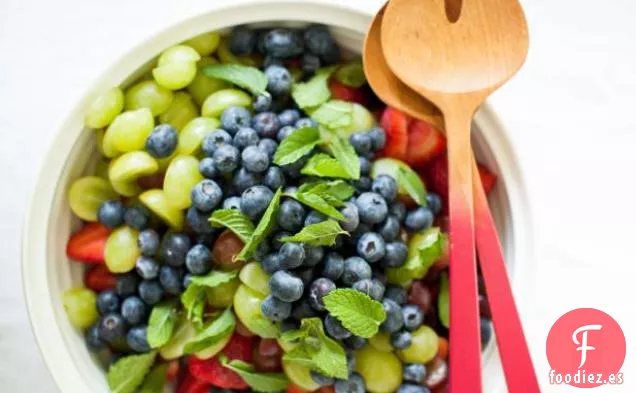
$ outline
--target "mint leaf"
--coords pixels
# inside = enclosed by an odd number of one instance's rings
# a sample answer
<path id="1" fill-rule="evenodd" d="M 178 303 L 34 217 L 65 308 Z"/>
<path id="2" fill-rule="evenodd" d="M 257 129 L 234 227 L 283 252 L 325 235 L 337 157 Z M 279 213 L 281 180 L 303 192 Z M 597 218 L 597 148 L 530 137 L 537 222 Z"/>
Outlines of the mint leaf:
<path id="1" fill-rule="evenodd" d="M 260 392 L 278 392 L 286 389 L 289 384 L 289 381 L 284 373 L 257 373 L 252 365 L 240 360 L 230 360 L 224 355 L 220 355 L 219 358 L 221 365 L 239 374 L 244 381 L 255 391 Z"/>
<path id="2" fill-rule="evenodd" d="M 335 129 L 348 127 L 351 123 L 353 118 L 352 114 L 353 110 L 353 104 L 349 102 L 338 100 L 332 100 L 322 104 L 322 105 L 311 114 L 311 118 L 319 124 L 331 129 Z"/>
<path id="3" fill-rule="evenodd" d="M 412 280 L 420 279 L 424 277 L 432 265 L 445 253 L 447 245 L 447 240 L 446 235 L 441 232 L 439 228 L 435 227 L 413 235 L 409 243 L 409 252 L 406 263 L 402 266 L 398 268 L 390 268 L 386 270 L 387 280 L 391 283 L 405 286 Z"/>
<path id="4" fill-rule="evenodd" d="M 215 211 L 210 218 L 210 222 L 216 227 L 225 227 L 229 229 L 241 239 L 245 244 L 250 238 L 254 231 L 254 226 L 250 219 L 240 211 L 235 209 L 220 209 Z"/>
<path id="5" fill-rule="evenodd" d="M 168 342 L 172 336 L 174 329 L 177 316 L 174 301 L 165 301 L 154 306 L 150 315 L 147 330 L 147 340 L 151 348 L 158 348 Z"/>
<path id="6" fill-rule="evenodd" d="M 336 342 L 322 333 L 321 338 L 321 344 L 319 349 L 316 354 L 313 355 L 315 366 L 322 374 L 345 380 L 348 376 L 346 357 L 344 349 Z"/>
<path id="7" fill-rule="evenodd" d="M 312 208 L 315 210 L 338 220 L 344 220 L 345 218 L 341 213 L 324 199 L 318 195 L 310 192 L 300 192 L 300 189 L 297 193 L 287 194 L 287 195 Z"/>
<path id="8" fill-rule="evenodd" d="M 332 246 L 335 242 L 336 237 L 341 234 L 349 235 L 346 233 L 335 220 L 327 220 L 322 222 L 306 226 L 298 233 L 292 236 L 286 236 L 281 239 L 282 242 L 300 242 L 315 246 Z"/>
<path id="9" fill-rule="evenodd" d="M 360 164 L 359 157 L 350 143 L 346 140 L 336 136 L 329 141 L 328 146 L 333 155 L 344 168 L 348 176 L 346 178 L 352 179 L 356 180 L 360 178 Z"/>
<path id="10" fill-rule="evenodd" d="M 184 348 L 184 353 L 188 354 L 197 352 L 205 349 L 219 342 L 223 339 L 228 337 L 233 332 L 236 325 L 236 320 L 231 308 L 227 308 L 219 317 L 210 323 L 199 333 L 186 344 Z"/>
<path id="11" fill-rule="evenodd" d="M 444 327 L 449 328 L 449 282 L 447 273 L 443 273 L 441 276 L 441 280 L 440 291 L 438 298 L 438 315 L 440 321 Z"/>
<path id="12" fill-rule="evenodd" d="M 323 298 L 327 310 L 343 324 L 343 326 L 356 335 L 365 338 L 369 338 L 375 335 L 378 331 L 378 327 L 386 318 L 386 314 L 381 303 L 377 302 L 367 295 L 361 292 L 351 289 L 336 289 Z"/>
<path id="13" fill-rule="evenodd" d="M 205 288 L 212 288 L 230 281 L 237 276 L 237 271 L 229 272 L 212 271 L 212 272 L 205 276 L 196 276 L 192 278 L 192 282 L 181 296 L 181 301 L 186 311 L 187 318 L 189 319 L 199 327 L 203 322 L 203 314 L 206 303 L 206 293 Z"/>
<path id="14" fill-rule="evenodd" d="M 310 368 L 315 368 L 314 362 L 311 356 L 304 346 L 300 345 L 295 347 L 290 351 L 285 353 L 282 358 L 283 361 L 288 362 L 294 363 Z"/>
<path id="15" fill-rule="evenodd" d="M 163 393 L 165 384 L 167 379 L 168 362 L 155 366 L 146 378 L 139 392 L 140 393 Z"/>
<path id="16" fill-rule="evenodd" d="M 366 83 L 366 79 L 361 59 L 357 59 L 344 65 L 339 68 L 334 75 L 334 79 L 344 85 L 356 88 L 360 88 Z"/>
<path id="17" fill-rule="evenodd" d="M 336 66 L 325 68 L 323 68 L 316 71 L 315 76 L 305 83 L 296 83 L 292 85 L 292 97 L 299 107 L 303 109 L 307 108 L 316 107 L 329 100 L 331 94 L 328 87 L 328 81 L 331 75 L 335 71 Z"/>
<path id="18" fill-rule="evenodd" d="M 320 135 L 318 129 L 311 127 L 303 127 L 291 133 L 288 137 L 283 140 L 276 150 L 273 162 L 277 165 L 285 165 L 293 163 L 297 161 L 304 156 L 310 153 L 313 149 L 320 141 Z"/>
<path id="19" fill-rule="evenodd" d="M 318 153 L 311 157 L 310 159 L 301 170 L 301 174 L 311 175 L 321 177 L 329 177 L 351 179 L 351 178 L 346 168 L 337 160 L 324 153 Z"/>
<path id="20" fill-rule="evenodd" d="M 247 260 L 253 253 L 261 242 L 270 234 L 274 227 L 275 223 L 275 216 L 278 210 L 279 204 L 280 206 L 281 189 L 279 188 L 274 195 L 253 233 L 237 257 L 238 260 Z"/>
<path id="21" fill-rule="evenodd" d="M 426 190 L 424 184 L 418 174 L 409 167 L 400 167 L 399 169 L 397 182 L 399 186 L 405 189 L 409 195 L 418 205 L 425 206 L 426 204 Z"/>
<path id="22" fill-rule="evenodd" d="M 259 332 L 259 336 L 262 338 L 278 338 L 280 335 L 280 323 L 275 322 L 268 319 L 261 315 L 252 318 L 250 322 L 250 326 L 254 327 L 254 330 Z"/>
<path id="23" fill-rule="evenodd" d="M 249 91 L 254 96 L 258 95 L 266 91 L 267 83 L 267 78 L 265 74 L 257 68 L 253 67 L 236 64 L 213 64 L 203 67 L 202 70 L 203 74 L 211 78 L 215 78 L 225 80 L 240 87 Z"/>
<path id="24" fill-rule="evenodd" d="M 217 286 L 228 282 L 237 277 L 237 271 L 231 271 L 227 272 L 221 271 L 213 271 L 204 276 L 192 276 L 191 286 L 193 284 L 196 286 L 203 287 L 212 288 Z M 189 285 L 188 289 L 191 287 Z"/>
<path id="25" fill-rule="evenodd" d="M 157 353 L 153 351 L 145 354 L 128 356 L 120 359 L 115 363 L 109 367 L 107 378 L 108 385 L 112 393 L 133 393 L 143 382 L 146 376 L 154 364 Z"/>
<path id="26" fill-rule="evenodd" d="M 327 181 L 322 181 L 311 183 L 305 183 L 299 188 L 298 192 L 303 193 L 309 193 L 317 195 L 334 207 L 339 207 L 344 205 L 344 201 L 349 199 L 355 192 L 355 188 L 346 182 L 341 180 Z"/>

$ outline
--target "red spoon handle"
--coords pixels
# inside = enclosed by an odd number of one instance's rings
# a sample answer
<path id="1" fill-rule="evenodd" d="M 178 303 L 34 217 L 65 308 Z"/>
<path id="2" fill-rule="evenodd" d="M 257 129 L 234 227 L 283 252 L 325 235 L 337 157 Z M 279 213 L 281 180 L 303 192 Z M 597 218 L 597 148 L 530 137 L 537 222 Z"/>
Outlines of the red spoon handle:
<path id="1" fill-rule="evenodd" d="M 497 232 L 481 182 L 476 163 L 473 159 L 473 187 L 475 226 L 475 234 L 481 269 L 485 284 L 499 351 L 509 393 L 529 393 L 540 392 L 535 372 L 524 335 L 520 318 L 513 297 Z"/>
<path id="2" fill-rule="evenodd" d="M 448 146 L 449 184 L 450 252 L 450 344 L 450 374 L 449 385 L 451 393 L 481 393 L 481 353 L 477 291 L 472 183 L 472 154 L 470 142 L 470 130 L 472 111 L 457 111 L 454 116 L 446 116 L 446 123 Z"/>

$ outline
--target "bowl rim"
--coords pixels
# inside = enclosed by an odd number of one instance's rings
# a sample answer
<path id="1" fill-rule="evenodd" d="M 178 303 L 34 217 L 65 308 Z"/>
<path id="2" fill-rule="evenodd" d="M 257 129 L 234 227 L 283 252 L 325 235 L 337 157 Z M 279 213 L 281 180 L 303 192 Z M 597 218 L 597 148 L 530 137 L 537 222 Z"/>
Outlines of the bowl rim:
<path id="1" fill-rule="evenodd" d="M 74 365 L 74 361 L 67 349 L 55 317 L 52 303 L 43 304 L 39 299 L 51 299 L 46 270 L 41 268 L 41 261 L 47 258 L 50 213 L 61 176 L 68 165 L 69 156 L 83 129 L 73 127 L 79 118 L 83 119 L 83 109 L 104 87 L 121 83 L 143 64 L 167 47 L 210 30 L 236 25 L 232 18 L 219 18 L 220 13 L 229 15 L 236 10 L 245 11 L 245 7 L 251 7 L 251 17 L 242 17 L 240 23 L 249 23 L 280 20 L 310 21 L 348 28 L 357 32 L 366 30 L 373 14 L 365 10 L 355 9 L 352 5 L 314 0 L 243 0 L 227 4 L 212 4 L 194 14 L 184 17 L 153 35 L 144 37 L 126 50 L 113 62 L 100 72 L 74 104 L 70 112 L 59 125 L 51 141 L 29 198 L 23 228 L 21 251 L 23 290 L 31 326 L 41 354 L 50 373 L 61 391 L 91 391 L 97 386 L 86 379 Z M 500 176 L 514 189 L 506 192 L 514 227 L 524 229 L 523 233 L 515 233 L 512 255 L 507 255 L 514 264 L 511 281 L 519 309 L 523 313 L 527 287 L 525 283 L 530 282 L 533 238 L 532 224 L 525 179 L 505 125 L 487 102 L 475 116 L 475 122 L 480 126 L 482 136 L 499 163 L 505 160 L 507 166 L 499 168 Z M 496 348 L 492 345 L 484 356 L 484 374 L 498 376 L 490 387 L 490 391 L 500 391 L 504 385 Z M 222 21 L 213 26 L 208 22 L 215 17 Z M 487 130 L 504 130 L 495 135 Z M 294 4 L 293 9 L 281 8 Z"/>

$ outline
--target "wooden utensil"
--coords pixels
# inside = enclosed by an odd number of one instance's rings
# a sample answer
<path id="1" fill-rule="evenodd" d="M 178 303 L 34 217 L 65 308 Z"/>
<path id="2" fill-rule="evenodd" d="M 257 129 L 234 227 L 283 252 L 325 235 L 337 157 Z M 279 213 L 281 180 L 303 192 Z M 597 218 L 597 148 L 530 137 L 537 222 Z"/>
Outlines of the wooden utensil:
<path id="1" fill-rule="evenodd" d="M 450 340 L 453 344 L 450 348 L 450 387 L 452 392 L 481 392 L 481 357 L 478 319 L 473 202 L 472 155 L 470 144 L 470 125 L 473 114 L 486 97 L 514 75 L 523 63 L 527 54 L 528 42 L 527 26 L 520 6 L 516 0 L 466 0 L 458 12 L 448 12 L 454 15 L 453 21 L 449 20 L 444 0 L 413 1 L 409 0 L 391 0 L 386 9 L 381 26 L 381 44 L 387 63 L 396 76 L 417 92 L 434 103 L 443 113 L 447 131 L 449 170 L 450 237 L 451 241 L 450 288 Z"/>
<path id="2" fill-rule="evenodd" d="M 499 239 L 477 168 L 476 162 L 473 158 L 472 171 L 476 245 L 487 293 L 499 350 L 509 393 L 527 392 L 532 393 L 540 391 L 518 313 L 509 281 Z M 431 123 L 443 130 L 441 118 L 433 104 L 417 94 L 392 73 L 385 61 L 382 50 L 380 36 L 384 7 L 375 16 L 366 35 L 363 50 L 363 63 L 368 83 L 379 98 L 387 104 L 414 117 Z"/>

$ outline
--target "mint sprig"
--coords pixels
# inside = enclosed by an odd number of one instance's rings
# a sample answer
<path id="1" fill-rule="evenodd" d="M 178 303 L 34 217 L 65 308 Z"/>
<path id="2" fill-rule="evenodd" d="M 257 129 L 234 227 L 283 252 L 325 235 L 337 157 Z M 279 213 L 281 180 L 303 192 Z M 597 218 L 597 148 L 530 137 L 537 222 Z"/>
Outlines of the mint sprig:
<path id="1" fill-rule="evenodd" d="M 147 330 L 147 340 L 151 348 L 158 348 L 168 342 L 172 336 L 177 318 L 177 315 L 174 301 L 165 301 L 154 306 L 150 315 Z"/>
<path id="2" fill-rule="evenodd" d="M 396 179 L 398 184 L 402 188 L 406 190 L 409 195 L 418 205 L 422 206 L 426 206 L 426 189 L 424 184 L 418 174 L 409 167 L 400 167 L 398 170 L 398 179 Z"/>
<path id="3" fill-rule="evenodd" d="M 254 231 L 254 225 L 248 217 L 240 211 L 235 209 L 218 209 L 210 216 L 210 221 L 214 227 L 225 227 L 229 229 L 241 239 L 245 243 L 250 239 Z"/>
<path id="4" fill-rule="evenodd" d="M 336 317 L 341 322 L 343 326 L 354 334 L 361 337 L 370 338 L 376 334 L 380 325 L 386 318 L 386 314 L 381 303 L 374 300 L 367 295 L 353 289 L 346 288 L 344 289 L 336 289 L 323 298 L 326 308 L 332 316 Z"/>
<path id="5" fill-rule="evenodd" d="M 360 164 L 359 157 L 350 143 L 346 140 L 339 137 L 336 137 L 329 140 L 328 147 L 332 154 L 341 164 L 344 167 L 347 174 L 347 178 L 356 180 L 360 178 Z"/>
<path id="6" fill-rule="evenodd" d="M 273 162 L 277 165 L 285 165 L 293 163 L 297 161 L 304 156 L 310 153 L 320 142 L 320 135 L 317 129 L 312 127 L 303 127 L 291 133 L 288 137 L 284 139 L 278 147 L 275 153 Z"/>
<path id="7" fill-rule="evenodd" d="M 280 202 L 282 192 L 280 188 L 279 188 L 273 197 L 252 235 L 246 243 L 237 257 L 238 260 L 247 260 L 254 252 L 262 241 L 270 234 L 274 227 L 275 223 L 275 218 Z"/>
<path id="8" fill-rule="evenodd" d="M 203 322 L 203 314 L 206 303 L 206 288 L 212 288 L 228 282 L 237 277 L 237 271 L 229 272 L 213 271 L 205 276 L 197 276 L 193 277 L 191 283 L 186 290 L 181 296 L 181 301 L 185 309 L 187 318 L 191 320 L 196 326 L 201 326 Z"/>
<path id="9" fill-rule="evenodd" d="M 301 173 L 307 175 L 321 177 L 336 178 L 353 179 L 344 165 L 338 160 L 324 153 L 318 153 L 311 157 L 309 160 L 301 170 Z"/>
<path id="10" fill-rule="evenodd" d="M 281 239 L 282 242 L 300 242 L 315 246 L 331 246 L 335 244 L 336 237 L 339 235 L 348 235 L 348 232 L 344 231 L 336 221 L 332 220 L 327 220 L 322 222 L 306 226 L 299 232 L 292 236 L 286 236 Z"/>
<path id="11" fill-rule="evenodd" d="M 238 64 L 214 64 L 203 67 L 202 71 L 207 77 L 225 80 L 242 88 L 248 90 L 251 94 L 256 96 L 266 91 L 267 83 L 267 78 L 265 74 L 257 68 Z"/>
<path id="12" fill-rule="evenodd" d="M 353 104 L 347 101 L 335 100 L 331 100 L 320 105 L 311 115 L 311 118 L 321 125 L 333 130 L 347 127 L 352 124 L 353 116 Z"/>
<path id="13" fill-rule="evenodd" d="M 225 355 L 221 354 L 219 358 L 221 365 L 239 374 L 244 381 L 256 392 L 277 392 L 285 390 L 289 386 L 289 381 L 286 375 L 282 373 L 262 373 L 256 372 L 253 365 L 237 359 L 230 361 Z"/>
<path id="14" fill-rule="evenodd" d="M 347 183 L 341 180 L 336 181 L 308 183 L 301 185 L 297 191 L 293 193 L 289 193 L 284 195 L 291 197 L 321 213 L 338 220 L 344 220 L 345 217 L 335 208 L 342 206 L 345 200 L 349 199 L 356 190 Z"/>
<path id="15" fill-rule="evenodd" d="M 166 382 L 167 378 L 168 363 L 165 363 L 155 366 L 147 376 L 142 386 L 139 391 L 139 393 L 162 393 L 164 390 L 164 386 Z"/>
<path id="16" fill-rule="evenodd" d="M 153 351 L 145 354 L 128 356 L 120 359 L 108 368 L 107 381 L 111 392 L 120 393 L 134 393 L 142 383 L 154 364 L 157 352 Z"/>
<path id="17" fill-rule="evenodd" d="M 366 79 L 361 59 L 357 59 L 341 66 L 336 72 L 334 76 L 334 79 L 343 84 L 350 87 L 359 88 L 363 86 L 366 82 Z"/>
<path id="18" fill-rule="evenodd" d="M 447 272 L 441 275 L 440 292 L 438 298 L 438 316 L 440 321 L 444 327 L 449 328 L 449 297 L 450 299 L 449 290 L 449 281 Z"/>
<path id="19" fill-rule="evenodd" d="M 304 83 L 296 83 L 292 85 L 292 96 L 297 105 L 302 109 L 316 107 L 329 100 L 331 94 L 328 85 L 328 80 L 337 67 L 335 66 L 319 69 L 311 79 Z"/>
<path id="20" fill-rule="evenodd" d="M 233 332 L 236 325 L 236 320 L 231 308 L 227 308 L 220 316 L 211 322 L 199 333 L 186 344 L 183 352 L 188 354 L 198 352 L 218 343 L 223 339 L 228 337 Z"/>

